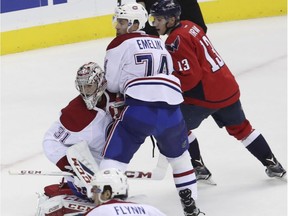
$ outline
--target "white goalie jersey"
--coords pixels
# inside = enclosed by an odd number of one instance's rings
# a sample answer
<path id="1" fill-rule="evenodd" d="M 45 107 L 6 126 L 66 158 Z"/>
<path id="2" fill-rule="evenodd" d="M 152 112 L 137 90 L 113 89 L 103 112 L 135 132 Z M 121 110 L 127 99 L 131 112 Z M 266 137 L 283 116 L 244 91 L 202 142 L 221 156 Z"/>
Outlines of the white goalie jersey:
<path id="1" fill-rule="evenodd" d="M 98 164 L 102 158 L 100 154 L 105 142 L 105 138 L 107 131 L 107 126 L 112 122 L 112 118 L 108 111 L 110 96 L 105 91 L 105 102 L 103 99 L 103 104 L 99 106 L 99 105 L 92 110 L 88 110 L 83 100 L 80 95 L 71 101 L 66 107 L 61 110 L 61 114 L 59 118 L 49 129 L 44 136 L 43 145 L 44 152 L 48 159 L 55 164 L 63 157 L 65 156 L 68 148 L 73 145 L 82 141 L 86 141 L 93 156 Z"/>

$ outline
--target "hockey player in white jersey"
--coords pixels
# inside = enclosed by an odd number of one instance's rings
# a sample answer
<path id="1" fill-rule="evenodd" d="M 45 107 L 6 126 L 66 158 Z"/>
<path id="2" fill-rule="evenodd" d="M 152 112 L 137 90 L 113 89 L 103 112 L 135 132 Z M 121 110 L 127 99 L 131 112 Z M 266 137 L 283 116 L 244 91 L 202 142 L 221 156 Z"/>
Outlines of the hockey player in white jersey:
<path id="1" fill-rule="evenodd" d="M 166 215 L 151 205 L 135 203 L 129 201 L 125 201 L 128 195 L 128 187 L 127 178 L 121 171 L 114 168 L 109 169 L 105 169 L 98 172 L 94 177 L 94 181 L 92 181 L 92 187 L 93 199 L 95 203 L 96 207 L 84 215 L 91 216 L 119 216 L 123 215 L 128 216 L 136 216 L 140 215 L 155 216 L 164 216 Z"/>
<path id="2" fill-rule="evenodd" d="M 75 83 L 76 87 L 80 94 L 69 103 L 66 107 L 62 109 L 59 119 L 55 122 L 51 126 L 44 136 L 43 145 L 44 152 L 48 159 L 57 166 L 60 170 L 65 171 L 72 172 L 72 169 L 67 159 L 66 153 L 70 147 L 83 141 L 87 143 L 95 161 L 97 165 L 102 158 L 100 154 L 105 142 L 105 138 L 107 133 L 107 127 L 112 122 L 112 118 L 108 111 L 112 101 L 115 101 L 115 94 L 112 94 L 106 91 L 106 81 L 103 70 L 95 62 L 89 62 L 89 63 L 82 65 L 77 72 Z M 66 177 L 67 183 L 60 185 L 53 185 L 45 187 L 45 193 L 49 196 L 64 194 L 74 194 L 79 197 L 86 198 L 85 188 L 79 187 L 75 183 L 76 178 L 70 177 Z M 72 189 L 73 193 L 69 190 Z"/>
<path id="3" fill-rule="evenodd" d="M 190 162 L 191 159 L 187 150 L 188 146 L 187 131 L 185 124 L 179 105 L 183 100 L 181 89 L 179 81 L 175 76 L 171 75 L 173 71 L 173 65 L 171 57 L 161 39 L 157 37 L 148 35 L 141 31 L 147 21 L 148 15 L 146 10 L 142 5 L 135 3 L 129 3 L 116 8 L 113 20 L 116 31 L 117 37 L 108 45 L 105 58 L 105 74 L 107 81 L 107 90 L 116 93 L 124 94 L 126 106 L 122 112 L 119 119 L 116 120 L 108 136 L 103 152 L 104 159 L 100 162 L 100 169 L 104 169 L 113 167 L 125 172 L 130 161 L 134 154 L 145 140 L 147 136 L 153 135 L 157 141 L 157 145 L 161 154 L 166 156 L 173 170 L 173 174 L 175 185 L 179 194 L 185 215 L 195 216 L 199 215 L 200 211 L 196 206 L 195 201 L 197 198 L 197 185 L 194 170 Z"/>

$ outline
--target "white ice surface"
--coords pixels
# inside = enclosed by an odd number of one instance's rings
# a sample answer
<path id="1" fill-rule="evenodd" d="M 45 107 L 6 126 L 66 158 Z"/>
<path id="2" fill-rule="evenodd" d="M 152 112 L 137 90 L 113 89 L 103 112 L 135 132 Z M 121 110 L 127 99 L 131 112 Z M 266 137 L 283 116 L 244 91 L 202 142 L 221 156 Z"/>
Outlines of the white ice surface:
<path id="1" fill-rule="evenodd" d="M 61 177 L 19 176 L 10 176 L 7 170 L 24 169 L 36 169 L 57 171 L 56 167 L 47 160 L 43 154 L 41 142 L 45 132 L 52 123 L 57 119 L 59 111 L 72 99 L 78 94 L 74 86 L 75 73 L 79 66 L 88 61 L 97 61 L 102 67 L 106 47 L 112 38 L 98 40 L 9 55 L 1 56 L 1 216 L 30 216 L 34 215 L 37 199 L 36 192 L 42 192 L 45 185 L 57 183 Z M 262 132 L 274 153 L 283 166 L 287 168 L 287 16 L 266 18 L 214 24 L 208 24 L 208 35 L 216 48 L 235 75 L 241 89 L 241 100 L 247 117 L 255 128 Z M 268 178 L 264 172 L 265 168 L 235 139 L 227 135 L 225 129 L 219 129 L 212 119 L 208 117 L 195 132 L 199 140 L 203 158 L 218 185 L 212 186 L 201 183 L 198 184 L 198 207 L 209 216 L 287 216 L 287 182 Z M 155 205 L 169 216 L 179 216 L 183 215 L 171 174 L 169 169 L 164 181 L 130 181 L 130 195 L 145 194 L 146 198 L 142 201 Z M 130 165 L 130 169 L 145 170 L 153 169 L 158 158 L 151 159 L 152 146 L 148 139 L 134 157 Z"/>

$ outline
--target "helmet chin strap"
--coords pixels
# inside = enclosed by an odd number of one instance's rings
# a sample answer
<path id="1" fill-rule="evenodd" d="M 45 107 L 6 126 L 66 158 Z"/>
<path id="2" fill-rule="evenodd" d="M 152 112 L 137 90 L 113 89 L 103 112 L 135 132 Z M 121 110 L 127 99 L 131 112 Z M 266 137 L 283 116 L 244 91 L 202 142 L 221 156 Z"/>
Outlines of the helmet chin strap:
<path id="1" fill-rule="evenodd" d="M 128 28 L 127 29 L 127 33 L 130 33 L 136 31 L 140 30 L 140 26 L 135 30 L 134 30 L 130 32 L 129 31 L 129 30 L 133 25 L 133 23 L 129 21 Z"/>
<path id="2" fill-rule="evenodd" d="M 170 34 L 171 30 L 175 27 L 174 26 L 172 27 L 168 27 L 167 24 L 167 22 L 165 26 L 166 26 L 166 32 L 165 30 L 164 35 L 169 34 Z"/>
<path id="3" fill-rule="evenodd" d="M 176 28 L 176 27 L 180 25 L 179 21 L 177 20 L 176 20 L 174 25 L 172 27 L 168 27 L 167 25 L 168 23 L 167 21 L 166 24 L 165 27 L 166 25 L 166 30 L 164 34 L 170 34 L 172 30 Z"/>
<path id="4" fill-rule="evenodd" d="M 101 199 L 101 193 L 96 194 L 98 195 L 98 200 L 102 203 L 100 204 L 108 202 L 110 199 L 103 201 L 105 200 Z"/>
<path id="5" fill-rule="evenodd" d="M 132 26 L 131 26 L 127 28 L 127 33 L 130 33 L 129 30 Z"/>
<path id="6" fill-rule="evenodd" d="M 131 21 L 127 21 L 130 22 L 128 24 L 127 33 L 131 33 L 133 31 L 129 32 L 130 28 L 134 25 L 133 24 Z"/>

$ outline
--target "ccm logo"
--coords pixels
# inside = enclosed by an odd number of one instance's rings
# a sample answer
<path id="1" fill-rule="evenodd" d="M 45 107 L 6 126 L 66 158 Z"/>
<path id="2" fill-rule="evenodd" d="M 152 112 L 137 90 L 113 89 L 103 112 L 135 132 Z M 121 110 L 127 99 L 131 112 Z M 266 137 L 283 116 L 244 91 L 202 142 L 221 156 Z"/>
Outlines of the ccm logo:
<path id="1" fill-rule="evenodd" d="M 72 158 L 73 162 L 73 164 L 76 168 L 79 173 L 82 177 L 83 179 L 86 183 L 90 183 L 91 181 L 91 177 L 89 176 L 78 162 L 79 161 L 75 158 Z"/>
<path id="2" fill-rule="evenodd" d="M 125 174 L 128 178 L 147 178 L 147 179 L 151 178 L 152 174 L 151 172 L 143 173 L 145 172 L 139 171 L 126 171 Z"/>
<path id="3" fill-rule="evenodd" d="M 69 203 L 68 208 L 82 211 L 86 211 L 85 212 L 90 210 L 94 207 L 92 207 L 81 205 L 74 204 L 70 204 Z"/>

